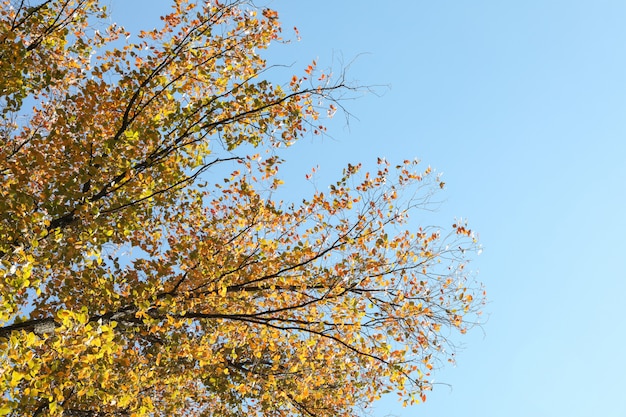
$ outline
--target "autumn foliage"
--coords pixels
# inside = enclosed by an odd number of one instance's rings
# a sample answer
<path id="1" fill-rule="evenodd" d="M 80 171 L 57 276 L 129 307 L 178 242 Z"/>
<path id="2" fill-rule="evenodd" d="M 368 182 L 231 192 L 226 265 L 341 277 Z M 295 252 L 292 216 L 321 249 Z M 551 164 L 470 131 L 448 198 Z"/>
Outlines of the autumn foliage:
<path id="1" fill-rule="evenodd" d="M 0 0 L 0 388 L 0 416 L 352 416 L 386 392 L 397 392 L 408 403 L 424 400 L 433 367 L 449 358 L 448 334 L 452 328 L 464 332 L 475 318 L 483 293 L 465 272 L 466 255 L 476 248 L 475 236 L 461 221 L 446 231 L 431 226 L 407 231 L 407 217 L 425 207 L 440 182 L 437 176 L 411 159 L 396 166 L 381 158 L 374 172 L 362 173 L 360 165 L 348 165 L 341 180 L 293 205 L 275 200 L 282 149 L 305 135 L 323 132 L 319 118 L 335 111 L 342 93 L 350 89 L 343 79 L 321 74 L 313 64 L 284 82 L 274 80 L 262 54 L 271 42 L 280 41 L 281 31 L 277 13 L 242 1 L 207 1 L 194 4 L 177 0 L 159 28 L 130 37 L 123 28 L 108 23 L 104 3 L 92 0 L 51 0 L 35 2 Z"/>

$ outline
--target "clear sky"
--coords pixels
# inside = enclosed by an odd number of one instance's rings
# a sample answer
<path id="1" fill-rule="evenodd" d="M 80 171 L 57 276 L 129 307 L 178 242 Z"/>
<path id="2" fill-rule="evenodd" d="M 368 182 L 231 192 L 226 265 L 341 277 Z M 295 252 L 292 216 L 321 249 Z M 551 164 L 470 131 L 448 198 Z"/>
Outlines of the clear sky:
<path id="1" fill-rule="evenodd" d="M 298 27 L 302 41 L 269 50 L 272 63 L 294 64 L 294 72 L 302 70 L 314 58 L 322 68 L 331 66 L 337 70 L 354 59 L 347 76 L 361 84 L 388 85 L 373 94 L 345 103 L 353 115 L 348 128 L 340 116 L 329 127 L 332 138 L 304 140 L 289 150 L 286 174 L 301 177 L 310 166 L 321 165 L 320 183 L 334 180 L 345 163 L 361 161 L 371 166 L 380 155 L 393 162 L 416 157 L 445 175 L 446 189 L 440 196 L 445 202 L 435 217 L 445 226 L 456 217 L 468 218 L 473 229 L 478 230 L 485 252 L 470 265 L 488 289 L 487 324 L 457 341 L 465 346 L 457 355 L 457 365 L 439 370 L 434 379 L 451 386 L 437 385 L 425 404 L 405 409 L 388 398 L 378 403 L 373 416 L 481 417 L 626 416 L 623 390 L 626 386 L 626 324 L 623 307 L 626 294 L 626 203 L 625 199 L 626 161 L 626 2 L 605 0 L 445 1 L 397 0 L 393 2 L 344 0 L 258 0 L 256 4 L 267 4 L 279 11 L 288 38 L 294 25 Z M 157 0 L 116 1 L 112 1 L 117 20 L 136 27 L 157 25 Z"/>

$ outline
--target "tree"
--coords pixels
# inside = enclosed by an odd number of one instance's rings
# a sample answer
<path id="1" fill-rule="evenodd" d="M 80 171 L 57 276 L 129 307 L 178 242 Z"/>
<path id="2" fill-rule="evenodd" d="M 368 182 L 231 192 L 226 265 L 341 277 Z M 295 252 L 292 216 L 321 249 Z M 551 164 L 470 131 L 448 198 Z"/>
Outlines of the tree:
<path id="1" fill-rule="evenodd" d="M 317 119 L 326 111 L 333 113 L 348 85 L 317 70 L 314 64 L 283 84 L 271 82 L 261 51 L 281 37 L 276 11 L 256 8 L 246 1 L 206 1 L 198 5 L 176 0 L 160 29 L 140 32 L 138 42 L 130 42 L 125 29 L 107 23 L 105 7 L 95 0 L 47 0 L 36 3 L 3 0 L 0 15 L 0 180 L 0 388 L 0 415 L 19 416 L 242 416 L 350 416 L 385 392 L 398 391 L 409 404 L 424 399 L 431 368 L 448 355 L 446 329 L 466 330 L 481 302 L 482 292 L 465 272 L 466 255 L 476 248 L 475 237 L 462 221 L 445 233 L 435 228 L 404 231 L 409 213 L 427 206 L 433 190 L 444 184 L 428 168 L 418 173 L 416 160 L 393 166 L 379 158 L 377 172 L 360 174 L 360 165 L 348 165 L 340 181 L 294 205 L 275 200 L 281 149 L 307 134 L 324 132 Z M 223 181 L 215 177 L 228 170 Z"/>

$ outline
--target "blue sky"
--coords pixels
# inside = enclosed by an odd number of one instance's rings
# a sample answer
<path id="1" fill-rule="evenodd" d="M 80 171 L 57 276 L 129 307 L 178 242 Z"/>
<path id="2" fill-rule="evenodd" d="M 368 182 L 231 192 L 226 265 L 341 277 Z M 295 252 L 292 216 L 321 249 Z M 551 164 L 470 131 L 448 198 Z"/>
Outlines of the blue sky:
<path id="1" fill-rule="evenodd" d="M 580 416 L 624 417 L 626 404 L 622 399 L 626 376 L 624 300 L 626 295 L 625 244 L 626 117 L 626 1 L 531 0 L 515 2 L 497 0 L 445 1 L 398 0 L 394 2 L 338 0 L 263 0 L 279 12 L 288 38 L 297 25 L 302 41 L 270 49 L 268 58 L 274 63 L 292 64 L 297 72 L 315 58 L 321 68 L 351 63 L 347 77 L 363 85 L 382 85 L 378 92 L 344 103 L 353 115 L 348 126 L 341 116 L 331 122 L 327 139 L 305 139 L 289 150 L 285 175 L 301 177 L 309 167 L 320 165 L 319 183 L 332 181 L 347 163 L 361 161 L 372 167 L 379 155 L 393 162 L 417 157 L 443 174 L 447 189 L 439 196 L 444 202 L 435 218 L 445 226 L 456 217 L 468 218 L 473 229 L 478 230 L 485 252 L 470 265 L 488 289 L 487 324 L 457 341 L 465 347 L 457 354 L 457 366 L 440 369 L 434 379 L 451 386 L 437 385 L 425 404 L 406 409 L 388 398 L 376 404 L 374 416 L 483 417 Z M 154 0 L 117 1 L 112 1 L 116 19 L 130 25 L 154 27 L 158 13 Z"/>

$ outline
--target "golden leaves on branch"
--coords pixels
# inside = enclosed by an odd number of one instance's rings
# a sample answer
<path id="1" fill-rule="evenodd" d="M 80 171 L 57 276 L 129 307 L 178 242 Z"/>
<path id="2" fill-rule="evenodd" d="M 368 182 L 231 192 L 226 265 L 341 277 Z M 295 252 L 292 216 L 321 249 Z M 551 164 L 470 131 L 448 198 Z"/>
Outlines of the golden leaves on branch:
<path id="1" fill-rule="evenodd" d="M 33 4 L 4 1 L 0 10 L 0 142 L 0 384 L 7 388 L 0 397 L 0 415 L 77 415 L 348 416 L 386 392 L 397 391 L 408 403 L 423 400 L 438 357 L 446 358 L 447 329 L 466 330 L 483 298 L 463 266 L 476 246 L 474 234 L 464 222 L 453 225 L 449 234 L 430 226 L 410 232 L 409 214 L 428 207 L 432 190 L 444 187 L 437 176 L 410 159 L 394 167 L 381 158 L 373 172 L 362 172 L 361 164 L 348 164 L 340 180 L 293 205 L 273 199 L 285 179 L 279 176 L 280 150 L 307 134 L 323 134 L 320 116 L 334 114 L 340 105 L 335 98 L 349 87 L 311 64 L 282 84 L 275 82 L 260 52 L 281 37 L 277 12 L 242 1 L 193 3 L 177 0 L 159 28 L 140 32 L 136 40 L 122 28 L 107 22 L 105 9 L 99 1 L 53 0 Z"/>

